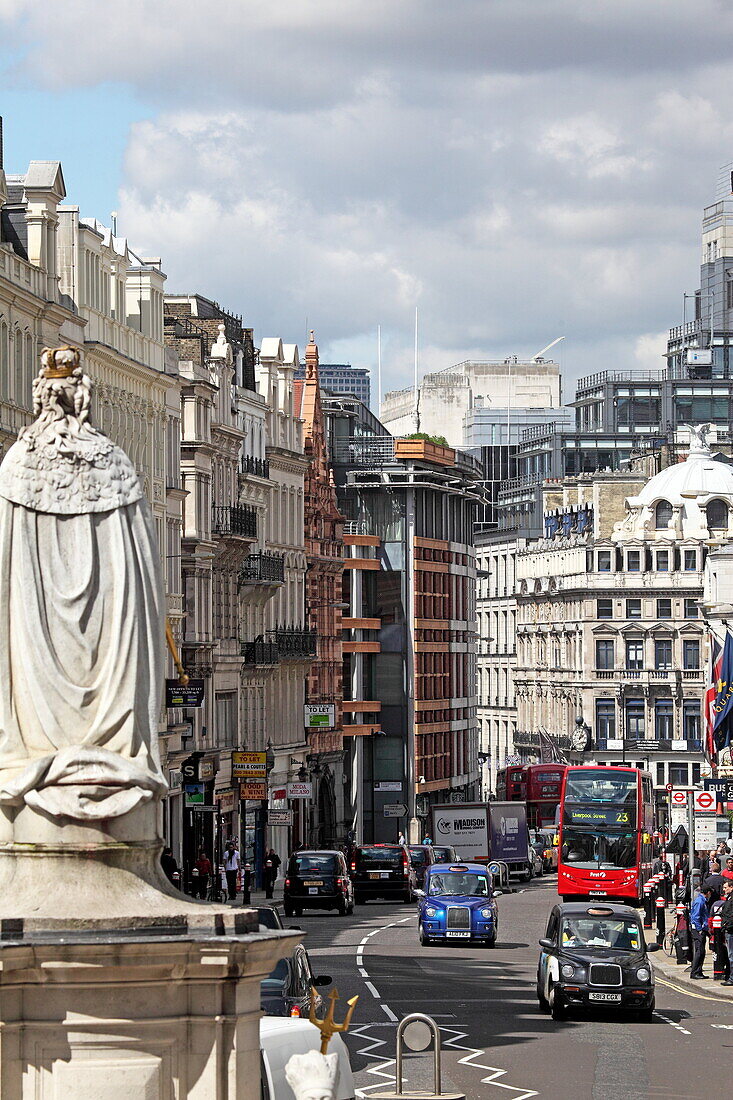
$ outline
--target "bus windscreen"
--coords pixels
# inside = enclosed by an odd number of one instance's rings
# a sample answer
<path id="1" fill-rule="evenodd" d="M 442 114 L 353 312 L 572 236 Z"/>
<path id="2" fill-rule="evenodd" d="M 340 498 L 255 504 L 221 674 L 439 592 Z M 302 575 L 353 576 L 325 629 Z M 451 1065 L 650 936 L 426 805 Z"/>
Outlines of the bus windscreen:
<path id="1" fill-rule="evenodd" d="M 588 768 L 569 769 L 566 780 L 565 797 L 566 802 L 590 804 L 600 803 L 615 805 L 635 806 L 637 801 L 638 781 L 638 773 L 607 768 L 598 769 Z"/>

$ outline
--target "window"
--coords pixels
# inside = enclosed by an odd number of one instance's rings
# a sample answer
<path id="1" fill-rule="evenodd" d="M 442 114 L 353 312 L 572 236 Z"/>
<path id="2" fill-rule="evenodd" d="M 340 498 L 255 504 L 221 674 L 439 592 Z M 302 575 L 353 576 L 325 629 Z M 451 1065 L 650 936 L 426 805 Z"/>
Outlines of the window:
<path id="1" fill-rule="evenodd" d="M 628 739 L 643 739 L 645 734 L 645 708 L 643 699 L 627 699 L 625 703 L 626 735 Z"/>
<path id="2" fill-rule="evenodd" d="M 608 670 L 613 669 L 615 664 L 614 641 L 611 639 L 596 640 L 596 668 L 599 670 Z"/>
<path id="3" fill-rule="evenodd" d="M 665 785 L 665 766 L 663 762 L 657 762 L 656 767 L 656 785 L 661 786 Z"/>
<path id="4" fill-rule="evenodd" d="M 642 640 L 630 640 L 626 642 L 626 666 L 627 670 L 641 670 L 644 666 L 644 644 Z"/>
<path id="5" fill-rule="evenodd" d="M 686 740 L 700 740 L 700 735 L 701 721 L 700 704 L 697 700 L 685 700 L 683 703 L 683 735 Z"/>
<path id="6" fill-rule="evenodd" d="M 627 551 L 627 561 L 626 563 L 628 572 L 636 572 L 640 571 L 641 565 L 641 553 L 637 550 Z"/>
<path id="7" fill-rule="evenodd" d="M 672 603 L 671 598 L 661 598 L 656 600 L 656 614 L 659 619 L 672 619 Z"/>
<path id="8" fill-rule="evenodd" d="M 668 670 L 672 668 L 672 639 L 657 639 L 655 642 L 655 669 L 660 670 Z"/>
<path id="9" fill-rule="evenodd" d="M 673 736 L 673 723 L 674 717 L 673 704 L 671 700 L 658 700 L 655 704 L 654 710 L 655 718 L 655 738 L 659 740 L 671 740 Z"/>
<path id="10" fill-rule="evenodd" d="M 615 739 L 616 735 L 616 709 L 614 701 L 610 700 L 597 700 L 595 708 L 596 714 L 596 734 L 597 738 L 608 739 Z"/>
<path id="11" fill-rule="evenodd" d="M 642 616 L 641 598 L 631 598 L 626 600 L 626 618 L 641 618 Z M 609 615 L 608 618 L 613 617 Z"/>
<path id="12" fill-rule="evenodd" d="M 602 598 L 597 600 L 597 619 L 609 619 L 613 618 L 613 604 L 611 598 Z"/>
<path id="13" fill-rule="evenodd" d="M 669 763 L 669 777 L 668 782 L 676 786 L 688 786 L 688 765 L 685 763 Z"/>
<path id="14" fill-rule="evenodd" d="M 694 549 L 684 549 L 684 571 L 697 571 L 697 551 Z"/>
<path id="15" fill-rule="evenodd" d="M 684 617 L 696 619 L 699 615 L 698 602 L 696 598 L 686 598 L 684 601 Z"/>
<path id="16" fill-rule="evenodd" d="M 728 526 L 728 508 L 726 503 L 719 499 L 714 499 L 708 503 L 706 509 L 708 529 L 727 530 Z"/>
<path id="17" fill-rule="evenodd" d="M 697 640 L 683 640 L 683 669 L 700 669 L 700 642 Z"/>
<path id="18" fill-rule="evenodd" d="M 662 550 L 657 552 L 656 557 L 656 567 L 658 572 L 665 572 L 669 571 L 669 550 Z"/>
<path id="19" fill-rule="evenodd" d="M 600 572 L 610 572 L 612 564 L 612 552 L 609 550 L 599 550 L 597 553 L 597 570 Z"/>
<path id="20" fill-rule="evenodd" d="M 691 783 L 694 785 L 699 784 L 701 779 L 700 770 L 701 772 L 701 764 L 692 762 L 692 776 Z"/>
<path id="21" fill-rule="evenodd" d="M 655 526 L 657 530 L 666 529 L 672 518 L 673 510 L 671 503 L 665 500 L 662 500 L 657 503 L 655 510 Z"/>

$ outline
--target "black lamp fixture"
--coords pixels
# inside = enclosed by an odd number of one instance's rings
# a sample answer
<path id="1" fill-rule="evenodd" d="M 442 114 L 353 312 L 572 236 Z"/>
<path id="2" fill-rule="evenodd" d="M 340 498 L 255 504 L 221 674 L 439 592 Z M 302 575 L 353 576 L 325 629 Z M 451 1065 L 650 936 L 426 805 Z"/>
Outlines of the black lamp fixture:
<path id="1" fill-rule="evenodd" d="M 274 769 L 275 763 L 275 756 L 271 739 L 268 739 L 266 747 L 265 758 L 265 768 L 267 776 Z"/>
<path id="2" fill-rule="evenodd" d="M 301 765 L 296 774 L 299 782 L 306 782 L 308 779 L 308 772 L 305 766 Z"/>

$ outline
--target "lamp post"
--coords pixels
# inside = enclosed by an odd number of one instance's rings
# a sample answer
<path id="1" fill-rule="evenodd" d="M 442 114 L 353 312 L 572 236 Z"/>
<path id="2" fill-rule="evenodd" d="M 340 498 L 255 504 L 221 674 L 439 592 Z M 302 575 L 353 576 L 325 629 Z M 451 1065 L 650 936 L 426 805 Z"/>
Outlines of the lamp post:
<path id="1" fill-rule="evenodd" d="M 272 741 L 268 738 L 265 754 L 265 770 L 266 774 L 265 785 L 265 796 L 261 803 L 259 814 L 259 820 L 255 830 L 255 858 L 257 873 L 256 877 L 261 888 L 263 885 L 262 877 L 264 869 L 264 857 L 266 849 L 265 839 L 266 835 L 269 800 L 269 777 L 275 766 L 275 756 Z"/>

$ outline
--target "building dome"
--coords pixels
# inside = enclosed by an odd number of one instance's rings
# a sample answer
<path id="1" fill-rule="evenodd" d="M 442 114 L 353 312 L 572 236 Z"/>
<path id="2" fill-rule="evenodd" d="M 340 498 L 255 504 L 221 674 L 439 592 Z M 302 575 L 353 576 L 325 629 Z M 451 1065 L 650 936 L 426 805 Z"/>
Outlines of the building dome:
<path id="1" fill-rule="evenodd" d="M 733 465 L 715 459 L 706 441 L 708 425 L 691 428 L 690 451 L 685 461 L 666 468 L 651 478 L 636 497 L 628 498 L 625 503 L 627 514 L 624 520 L 615 525 L 612 538 L 616 541 L 638 540 L 719 539 L 724 541 L 733 537 Z"/>

